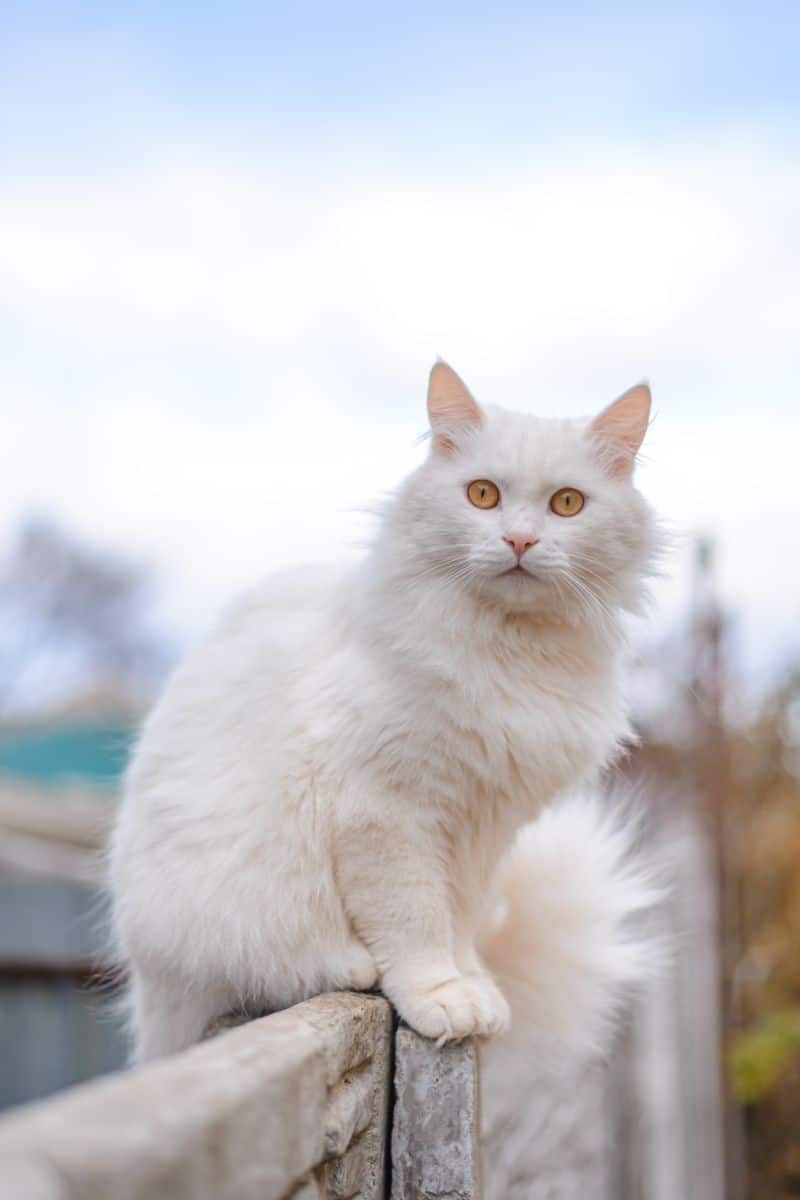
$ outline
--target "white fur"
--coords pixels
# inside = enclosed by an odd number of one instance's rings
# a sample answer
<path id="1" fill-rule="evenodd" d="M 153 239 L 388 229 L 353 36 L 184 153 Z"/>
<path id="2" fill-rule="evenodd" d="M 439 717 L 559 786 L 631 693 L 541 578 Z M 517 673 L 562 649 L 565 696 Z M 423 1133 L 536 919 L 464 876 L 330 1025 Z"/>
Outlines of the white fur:
<path id="1" fill-rule="evenodd" d="M 481 954 L 511 1004 L 511 1033 L 481 1046 L 482 1150 L 485 1200 L 594 1195 L 599 1164 L 605 1164 L 607 1126 L 597 1119 L 602 1109 L 606 1065 L 616 1021 L 634 991 L 661 970 L 667 947 L 653 932 L 650 911 L 663 896 L 664 852 L 639 847 L 640 822 L 629 805 L 612 796 L 575 795 L 556 803 L 522 831 L 497 875 L 498 913 L 478 937 Z"/>
<path id="2" fill-rule="evenodd" d="M 622 609 L 637 607 L 654 548 L 653 518 L 630 478 L 608 470 L 609 454 L 587 422 L 549 421 L 493 409 L 443 437 L 388 504 L 374 546 L 351 571 L 306 570 L 275 576 L 234 610 L 216 634 L 178 669 L 146 723 L 132 763 L 112 850 L 115 932 L 129 970 L 137 1055 L 146 1059 L 182 1048 L 196 1039 L 212 1016 L 240 1005 L 276 1010 L 322 990 L 380 985 L 409 1023 L 434 1038 L 498 1034 L 509 1027 L 509 1007 L 486 962 L 516 1004 L 516 977 L 531 981 L 529 1013 L 543 1032 L 581 1027 L 597 1038 L 617 987 L 636 971 L 616 942 L 618 926 L 606 924 L 608 956 L 592 945 L 602 914 L 633 903 L 600 822 L 577 823 L 569 808 L 541 820 L 496 874 L 516 835 L 558 794 L 598 775 L 629 733 L 620 690 Z M 562 519 L 547 508 L 550 494 L 567 485 L 587 494 L 585 510 Z M 524 557 L 529 574 L 500 575 L 517 561 L 504 536 L 520 527 L 540 540 Z M 471 506 L 465 488 L 478 477 L 499 485 L 503 503 L 489 511 Z M 514 907 L 492 940 L 486 932 L 498 884 Z"/>

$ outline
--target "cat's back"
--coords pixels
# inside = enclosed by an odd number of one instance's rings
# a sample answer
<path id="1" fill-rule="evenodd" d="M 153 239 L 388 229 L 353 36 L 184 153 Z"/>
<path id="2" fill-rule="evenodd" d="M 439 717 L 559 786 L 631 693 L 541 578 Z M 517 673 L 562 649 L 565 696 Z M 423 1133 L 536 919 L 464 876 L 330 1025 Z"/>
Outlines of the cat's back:
<path id="1" fill-rule="evenodd" d="M 323 851 L 310 836 L 314 799 L 303 754 L 303 714 L 292 698 L 309 665 L 333 635 L 340 571 L 311 568 L 274 575 L 236 603 L 206 640 L 177 668 L 145 723 L 129 767 L 108 861 L 115 935 L 124 956 L 172 966 L 180 959 L 189 974 L 197 968 L 193 948 L 205 937 L 206 953 L 223 977 L 230 978 L 231 962 L 273 963 L 292 921 L 307 911 L 306 879 L 318 897 L 329 883 Z M 304 994 L 290 985 L 298 958 L 299 934 L 281 960 L 278 1004 L 289 1004 Z M 280 934 L 265 932 L 264 913 L 281 913 Z M 307 950 L 324 961 L 322 947 Z M 329 925 L 325 936 L 336 941 Z"/>
<path id="2" fill-rule="evenodd" d="M 203 645 L 211 648 L 218 643 L 243 639 L 259 645 L 268 641 L 282 647 L 292 643 L 315 627 L 321 617 L 328 613 L 344 574 L 342 567 L 329 564 L 312 564 L 281 571 L 266 577 L 238 598 L 223 614 L 222 618 Z"/>
<path id="3" fill-rule="evenodd" d="M 128 771 L 127 794 L 172 786 L 178 776 L 183 782 L 211 768 L 217 779 L 264 751 L 267 742 L 280 738 L 280 727 L 287 717 L 287 696 L 328 626 L 342 575 L 341 567 L 320 566 L 299 568 L 270 576 L 234 603 L 206 639 L 177 667 L 144 724 Z"/>

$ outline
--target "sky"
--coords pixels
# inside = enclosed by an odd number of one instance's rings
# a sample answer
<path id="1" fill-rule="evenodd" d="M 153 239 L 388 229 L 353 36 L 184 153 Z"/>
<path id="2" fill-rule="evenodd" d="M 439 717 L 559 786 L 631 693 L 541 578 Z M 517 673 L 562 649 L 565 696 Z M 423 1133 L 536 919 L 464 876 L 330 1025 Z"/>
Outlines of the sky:
<path id="1" fill-rule="evenodd" d="M 453 363 L 480 400 L 553 416 L 595 412 L 635 381 L 650 379 L 656 412 L 638 479 L 675 533 L 676 545 L 655 620 L 668 621 L 687 604 L 690 539 L 699 532 L 716 537 L 721 592 L 751 661 L 779 662 L 800 645 L 796 550 L 800 542 L 800 493 L 792 486 L 800 440 L 800 82 L 800 8 L 795 4 L 407 4 L 14 4 L 0 10 L 0 514 L 0 552 L 26 515 L 53 514 L 75 533 L 149 562 L 161 581 L 159 615 L 179 638 L 193 638 L 235 591 L 280 565 L 357 553 L 369 524 L 361 511 L 421 459 L 426 372 L 437 355 Z"/>

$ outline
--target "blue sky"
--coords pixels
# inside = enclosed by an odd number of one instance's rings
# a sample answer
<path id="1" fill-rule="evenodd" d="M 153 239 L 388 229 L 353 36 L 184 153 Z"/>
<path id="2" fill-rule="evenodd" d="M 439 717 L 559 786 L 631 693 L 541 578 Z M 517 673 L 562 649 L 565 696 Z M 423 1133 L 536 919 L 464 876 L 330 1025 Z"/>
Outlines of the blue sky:
<path id="1" fill-rule="evenodd" d="M 800 540 L 800 502 L 790 489 L 798 443 L 800 263 L 800 9 L 796 4 L 546 5 L 206 5 L 4 4 L 0 18 L 0 412 L 7 435 L 0 451 L 0 545 L 26 511 L 54 511 L 80 533 L 150 558 L 163 576 L 163 616 L 186 633 L 195 633 L 233 590 L 281 563 L 350 553 L 364 530 L 353 510 L 387 487 L 418 459 L 426 369 L 438 353 L 454 361 L 480 398 L 547 414 L 592 412 L 643 375 L 653 382 L 657 413 L 641 483 L 682 536 L 708 529 L 720 540 L 722 586 L 757 652 L 771 653 L 797 626 L 797 578 L 789 547 Z M 686 591 L 685 552 L 679 549 L 663 605 L 679 608 Z"/>
<path id="2" fill-rule="evenodd" d="M 113 129 L 140 146 L 168 130 L 228 139 L 233 146 L 245 146 L 264 137 L 286 144 L 300 133 L 317 151 L 330 141 L 388 143 L 422 159 L 433 150 L 456 161 L 477 148 L 492 155 L 509 147 L 521 152 L 571 136 L 619 134 L 636 139 L 673 137 L 677 132 L 796 117 L 800 14 L 792 0 L 761 3 L 680 3 L 658 6 L 631 3 L 503 4 L 343 4 L 76 4 L 5 3 L 1 71 L 11 120 L 4 123 L 4 144 L 14 146 L 32 132 L 48 148 L 112 155 L 122 147 L 108 144 Z"/>

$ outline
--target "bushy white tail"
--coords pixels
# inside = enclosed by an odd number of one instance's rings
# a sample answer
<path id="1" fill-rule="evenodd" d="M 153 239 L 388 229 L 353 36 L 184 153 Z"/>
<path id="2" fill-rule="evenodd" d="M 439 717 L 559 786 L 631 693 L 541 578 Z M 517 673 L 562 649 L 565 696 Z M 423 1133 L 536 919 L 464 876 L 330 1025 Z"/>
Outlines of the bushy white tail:
<path id="1" fill-rule="evenodd" d="M 562 1053 L 606 1053 L 616 1017 L 632 989 L 649 978 L 662 955 L 658 941 L 643 929 L 640 919 L 663 896 L 652 866 L 636 848 L 639 824 L 635 816 L 613 803 L 595 797 L 575 796 L 556 804 L 523 830 L 499 876 L 500 901 L 493 922 L 481 933 L 480 952 L 511 1004 L 515 1026 Z"/>
<path id="2" fill-rule="evenodd" d="M 664 946 L 645 917 L 663 895 L 652 853 L 646 857 L 637 846 L 640 824 L 630 805 L 578 795 L 554 805 L 521 834 L 499 877 L 500 896 L 494 921 L 483 931 L 479 950 L 512 1006 L 512 1030 L 481 1049 L 484 1160 L 488 1198 L 517 1194 L 511 1182 L 538 1179 L 545 1188 L 570 1169 L 569 1146 L 585 1161 L 584 1127 L 598 1119 L 597 1062 L 610 1056 L 616 1025 L 635 991 L 653 977 L 664 957 Z M 554 1121 L 563 1127 L 563 1136 L 553 1136 Z M 538 1188 L 520 1195 L 540 1195 Z"/>

